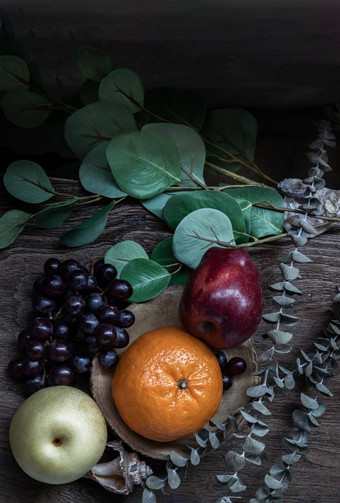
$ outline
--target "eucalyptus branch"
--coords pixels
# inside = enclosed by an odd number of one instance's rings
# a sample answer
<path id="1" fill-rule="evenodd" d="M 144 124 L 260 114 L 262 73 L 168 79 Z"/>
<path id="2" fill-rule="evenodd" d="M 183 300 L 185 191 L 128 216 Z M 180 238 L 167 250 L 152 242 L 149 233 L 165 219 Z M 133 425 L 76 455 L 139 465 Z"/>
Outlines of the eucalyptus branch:
<path id="1" fill-rule="evenodd" d="M 257 201 L 252 203 L 252 206 L 258 207 L 259 208 L 266 209 L 274 211 L 283 212 L 296 213 L 305 215 L 306 211 L 301 209 L 295 208 L 297 209 L 284 207 L 279 207 L 270 202 L 265 200 L 260 200 L 262 201 Z M 325 215 L 319 214 L 310 214 L 309 216 L 312 218 L 323 220 L 331 222 L 340 222 L 340 217 L 330 217 Z"/>
<path id="2" fill-rule="evenodd" d="M 237 181 L 247 185 L 253 185 L 261 187 L 268 187 L 268 186 L 264 184 L 259 182 L 255 182 L 255 181 L 243 176 L 237 174 L 229 170 L 227 170 L 218 166 L 214 164 L 209 161 L 206 161 L 205 164 L 217 172 L 221 173 Z"/>

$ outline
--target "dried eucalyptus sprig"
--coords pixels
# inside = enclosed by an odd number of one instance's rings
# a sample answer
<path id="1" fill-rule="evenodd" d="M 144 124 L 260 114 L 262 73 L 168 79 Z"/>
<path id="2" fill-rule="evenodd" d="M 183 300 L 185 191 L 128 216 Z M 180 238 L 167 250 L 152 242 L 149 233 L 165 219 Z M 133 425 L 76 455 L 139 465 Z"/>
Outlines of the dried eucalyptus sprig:
<path id="1" fill-rule="evenodd" d="M 337 358 L 340 354 L 339 340 L 340 336 L 340 302 L 339 287 L 337 287 L 337 294 L 333 300 L 336 304 L 336 318 L 324 330 L 323 335 L 314 343 L 315 351 L 306 353 L 301 349 L 301 358 L 297 358 L 297 369 L 300 376 L 304 378 L 305 382 L 315 390 L 314 397 L 301 392 L 300 399 L 304 409 L 295 409 L 292 414 L 294 429 L 290 438 L 283 437 L 283 445 L 289 449 L 290 453 L 282 455 L 281 463 L 273 465 L 264 479 L 266 486 L 257 490 L 255 497 L 251 499 L 249 503 L 267 503 L 284 500 L 283 494 L 292 478 L 291 471 L 292 466 L 305 454 L 310 450 L 307 443 L 311 432 L 311 428 L 319 426 L 318 418 L 325 412 L 326 406 L 318 400 L 320 395 L 331 397 L 332 393 L 324 383 L 327 378 L 332 376 L 338 367 Z"/>
<path id="2" fill-rule="evenodd" d="M 303 217 L 295 217 L 294 225 L 290 224 L 287 230 L 295 245 L 294 249 L 281 255 L 281 261 L 280 268 L 283 280 L 270 286 L 276 293 L 273 298 L 274 303 L 278 310 L 263 315 L 263 319 L 269 323 L 274 324 L 274 328 L 268 331 L 264 337 L 271 341 L 271 346 L 258 356 L 258 361 L 263 363 L 263 367 L 257 374 L 264 376 L 261 384 L 248 388 L 247 393 L 253 400 L 250 405 L 245 407 L 241 412 L 247 423 L 248 431 L 247 435 L 241 435 L 237 432 L 233 435 L 244 439 L 241 454 L 230 450 L 226 456 L 227 465 L 231 473 L 217 476 L 218 481 L 226 484 L 230 493 L 241 492 L 246 489 L 246 485 L 240 481 L 239 471 L 243 469 L 248 455 L 254 455 L 256 464 L 261 465 L 260 455 L 265 449 L 265 443 L 253 438 L 253 435 L 264 436 L 268 433 L 269 427 L 258 418 L 259 412 L 269 415 L 270 411 L 265 403 L 274 399 L 276 388 L 292 390 L 295 386 L 294 371 L 290 371 L 279 365 L 276 358 L 278 354 L 289 353 L 293 347 L 289 345 L 294 335 L 285 328 L 297 325 L 300 319 L 285 312 L 295 301 L 292 295 L 299 295 L 303 293 L 291 282 L 301 277 L 298 265 L 312 261 L 296 248 L 306 244 L 309 237 L 317 233 L 314 227 L 308 220 L 310 214 L 314 215 L 318 210 L 320 202 L 314 195 L 319 188 L 324 188 L 325 182 L 322 177 L 325 171 L 331 171 L 326 152 L 325 146 L 335 146 L 334 136 L 329 122 L 321 121 L 318 125 L 319 136 L 310 146 L 314 151 L 307 154 L 308 159 L 315 165 L 309 172 L 309 177 L 302 182 L 303 187 L 295 198 L 298 203 L 298 209 L 303 211 Z M 249 414 L 249 407 L 255 410 L 255 414 Z"/>

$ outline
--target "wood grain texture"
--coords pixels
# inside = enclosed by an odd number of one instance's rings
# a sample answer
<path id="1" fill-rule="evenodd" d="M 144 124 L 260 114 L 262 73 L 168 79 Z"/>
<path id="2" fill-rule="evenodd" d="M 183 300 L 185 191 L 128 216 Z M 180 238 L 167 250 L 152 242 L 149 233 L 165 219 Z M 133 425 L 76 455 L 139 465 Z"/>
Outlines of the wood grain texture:
<path id="1" fill-rule="evenodd" d="M 61 228 L 49 231 L 37 230 L 33 225 L 27 227 L 14 244 L 0 253 L 1 289 L 0 301 L 2 346 L 0 358 L 1 378 L 0 398 L 2 407 L 0 422 L 1 460 L 2 482 L 0 486 L 0 501 L 14 501 L 18 503 L 108 503 L 112 501 L 119 503 L 136 503 L 141 501 L 141 488 L 137 488 L 132 494 L 126 497 L 115 497 L 91 481 L 83 479 L 68 485 L 54 487 L 39 483 L 30 479 L 20 470 L 12 456 L 8 441 L 8 428 L 12 415 L 24 399 L 20 385 L 9 379 L 6 374 L 7 362 L 16 356 L 15 339 L 19 331 L 26 326 L 30 312 L 30 295 L 32 283 L 41 272 L 44 261 L 52 255 L 62 259 L 73 257 L 85 264 L 92 258 L 102 257 L 108 248 L 123 239 L 133 239 L 143 245 L 149 253 L 156 244 L 169 233 L 165 225 L 133 201 L 129 200 L 118 206 L 111 212 L 106 230 L 98 240 L 89 246 L 76 249 L 68 249 L 61 246 L 59 240 Z M 340 426 L 338 418 L 340 406 L 340 376 L 338 372 L 327 384 L 334 394 L 332 399 L 324 398 L 328 410 L 320 419 L 321 426 L 312 430 L 310 441 L 311 452 L 292 469 L 293 479 L 287 492 L 287 503 L 314 503 L 339 501 L 340 439 Z M 307 351 L 312 348 L 312 343 L 331 318 L 331 302 L 336 284 L 340 282 L 339 234 L 331 231 L 309 242 L 304 251 L 314 262 L 301 266 L 301 278 L 296 283 L 303 292 L 289 312 L 300 316 L 300 322 L 294 329 L 294 348 L 300 347 Z M 302 390 L 309 391 L 302 386 L 290 392 L 278 390 L 275 400 L 270 406 L 273 415 L 267 419 L 272 431 L 265 437 L 267 448 L 263 457 L 263 467 L 248 465 L 242 476 L 249 487 L 241 501 L 248 501 L 263 482 L 264 475 L 272 464 L 280 461 L 280 456 L 286 452 L 281 442 L 282 436 L 290 436 L 292 430 L 291 413 L 299 403 L 299 394 Z M 225 494 L 224 490 L 216 481 L 215 475 L 225 473 L 224 453 L 226 446 L 215 453 L 206 457 L 199 466 L 190 468 L 179 489 L 167 495 L 160 494 L 156 499 L 161 503 L 212 503 Z M 280 253 L 291 246 L 289 240 L 264 248 L 254 248 L 250 254 L 260 270 L 265 302 L 265 312 L 271 310 L 273 306 L 268 285 L 280 279 L 278 266 Z M 7 209 L 15 207 L 28 209 L 9 196 L 0 185 L 1 214 Z M 54 180 L 54 185 L 60 191 L 80 194 L 78 182 Z M 253 340 L 259 352 L 269 346 L 262 337 L 267 327 L 263 322 Z M 63 232 L 95 212 L 95 208 L 87 208 L 82 215 L 75 215 L 63 228 Z M 293 366 L 299 351 L 295 348 L 291 354 L 282 357 L 283 365 L 288 368 Z M 164 467 L 162 463 L 149 461 L 156 473 L 161 474 Z M 240 442 L 232 441 L 227 447 L 240 450 Z"/>

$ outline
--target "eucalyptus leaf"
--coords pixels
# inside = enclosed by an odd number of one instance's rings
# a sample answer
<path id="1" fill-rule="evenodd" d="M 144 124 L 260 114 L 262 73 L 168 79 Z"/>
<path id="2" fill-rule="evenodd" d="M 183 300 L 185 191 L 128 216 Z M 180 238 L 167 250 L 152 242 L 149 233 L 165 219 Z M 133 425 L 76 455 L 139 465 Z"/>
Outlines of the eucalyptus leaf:
<path id="1" fill-rule="evenodd" d="M 292 338 L 294 334 L 287 332 L 277 329 L 273 329 L 275 330 L 270 330 L 267 334 L 272 341 L 276 344 L 284 344 L 288 343 Z"/>
<path id="2" fill-rule="evenodd" d="M 265 209 L 252 206 L 250 214 L 250 234 L 258 239 L 269 235 L 277 235 L 281 234 L 283 227 L 284 216 L 282 212 Z M 238 200 L 240 198 L 247 201 L 249 205 L 261 201 L 267 201 L 276 206 L 281 208 L 285 205 L 282 197 L 277 190 L 264 187 L 246 187 L 242 188 L 234 188 L 226 189 L 223 191 Z"/>
<path id="3" fill-rule="evenodd" d="M 218 449 L 220 445 L 220 441 L 219 440 L 216 433 L 211 431 L 209 431 L 209 440 L 210 444 L 213 449 Z"/>
<path id="4" fill-rule="evenodd" d="M 143 106 L 144 100 L 144 90 L 143 85 L 138 75 L 133 70 L 125 68 L 120 68 L 112 71 L 104 78 L 101 80 L 99 88 L 99 99 L 110 102 L 116 105 L 122 105 L 128 108 L 133 113 L 140 111 L 141 107 L 136 104 L 136 102 Z M 132 102 L 129 98 L 132 98 Z"/>
<path id="5" fill-rule="evenodd" d="M 222 158 L 230 161 L 231 157 L 226 151 L 235 156 L 239 161 L 246 162 L 253 161 L 256 144 L 257 128 L 257 124 L 256 120 L 250 113 L 245 110 L 237 108 L 224 109 L 213 110 L 208 113 L 206 119 L 202 132 L 203 137 L 209 141 L 207 147 L 208 151 L 208 155 L 216 157 L 217 159 L 216 163 L 228 169 L 235 170 L 239 169 L 241 165 L 237 160 L 232 163 L 227 163 L 217 160 Z M 214 145 L 219 147 L 218 149 Z"/>
<path id="6" fill-rule="evenodd" d="M 213 246 L 221 246 L 221 243 L 229 243 L 234 241 L 232 226 L 229 218 L 223 213 L 218 210 L 209 208 L 204 208 L 192 212 L 185 217 L 176 228 L 173 239 L 173 251 L 176 258 L 191 268 L 196 268 L 207 250 Z"/>
<path id="7" fill-rule="evenodd" d="M 229 490 L 233 493 L 239 493 L 245 491 L 247 487 L 246 485 L 242 484 L 240 480 L 239 479 L 235 481 L 234 484 L 230 485 Z"/>
<path id="8" fill-rule="evenodd" d="M 163 240 L 156 245 L 151 254 L 150 258 L 164 267 L 171 275 L 171 277 L 169 285 L 184 285 L 190 277 L 192 270 L 179 262 L 174 255 L 172 246 L 173 238 L 169 237 Z"/>
<path id="9" fill-rule="evenodd" d="M 139 199 L 148 199 L 164 191 L 172 185 L 180 182 L 179 154 L 175 144 L 172 140 L 160 134 L 141 131 L 117 136 L 111 140 L 107 148 L 107 158 L 114 177 L 120 188 L 130 195 Z"/>
<path id="10" fill-rule="evenodd" d="M 273 490 L 277 490 L 281 488 L 282 487 L 282 483 L 278 480 L 271 476 L 267 474 L 266 476 L 265 474 L 265 482 L 268 487 Z"/>
<path id="11" fill-rule="evenodd" d="M 180 158 L 181 180 L 180 185 L 185 186 L 206 186 L 203 174 L 204 170 L 206 153 L 204 143 L 199 134 L 189 127 L 184 125 L 165 123 L 151 123 L 143 127 L 142 131 L 146 131 L 163 134 L 173 140 L 177 147 L 179 152 Z"/>
<path id="12" fill-rule="evenodd" d="M 200 130 L 204 122 L 206 111 L 206 104 L 203 97 L 198 92 L 165 87 L 149 91 L 145 97 L 145 107 L 153 113 L 168 121 L 192 126 L 195 130 Z M 155 120 L 159 122 L 159 118 Z"/>
<path id="13" fill-rule="evenodd" d="M 183 467 L 187 465 L 188 461 L 188 459 L 175 451 L 171 451 L 170 454 L 170 459 L 174 465 L 178 466 L 179 467 Z"/>
<path id="14" fill-rule="evenodd" d="M 265 448 L 265 444 L 249 436 L 247 436 L 244 443 L 243 444 L 243 448 L 246 453 L 253 455 L 258 455 L 262 453 Z"/>
<path id="15" fill-rule="evenodd" d="M 268 394 L 268 388 L 266 385 L 262 384 L 254 386 L 252 386 L 247 388 L 247 396 L 254 398 L 258 398 L 265 395 L 267 392 Z"/>
<path id="16" fill-rule="evenodd" d="M 252 407 L 258 412 L 259 412 L 264 415 L 271 415 L 271 413 L 269 409 L 260 401 L 259 400 L 257 401 L 253 401 L 252 403 Z"/>
<path id="17" fill-rule="evenodd" d="M 55 206 L 47 208 L 43 210 L 38 214 L 35 222 L 37 226 L 47 229 L 55 228 L 65 221 L 71 214 L 73 210 L 72 206 L 77 202 L 77 199 L 71 199 L 71 200 L 63 202 Z"/>
<path id="18" fill-rule="evenodd" d="M 98 144 L 109 141 L 114 136 L 118 134 L 136 131 L 136 125 L 132 112 L 125 107 L 102 101 L 96 101 L 76 111 L 66 120 L 65 127 L 65 139 L 70 147 L 80 159 L 81 159 Z"/>
<path id="19" fill-rule="evenodd" d="M 24 90 L 17 90 L 6 93 L 1 100 L 1 107 L 5 116 L 9 121 L 17 126 L 27 129 L 35 128 L 43 123 L 48 117 L 51 111 L 52 103 L 45 97 L 35 92 L 26 89 Z"/>
<path id="20" fill-rule="evenodd" d="M 301 393 L 300 398 L 303 405 L 307 408 L 312 410 L 317 409 L 319 405 L 317 399 L 311 398 L 307 395 L 303 393 Z"/>
<path id="21" fill-rule="evenodd" d="M 20 210 L 13 209 L 6 212 L 0 218 L 0 249 L 5 248 L 10 245 L 23 230 L 31 215 L 27 213 Z"/>
<path id="22" fill-rule="evenodd" d="M 163 216 L 170 229 L 174 230 L 184 217 L 196 210 L 204 208 L 212 208 L 220 211 L 226 215 L 231 221 L 234 236 L 238 243 L 247 242 L 249 238 L 245 235 L 246 231 L 245 224 L 241 209 L 237 201 L 232 197 L 222 192 L 212 191 L 201 191 L 191 194 L 179 194 L 174 196 L 168 200 L 163 210 Z"/>
<path id="23" fill-rule="evenodd" d="M 85 156 L 80 165 L 79 172 L 79 179 L 81 184 L 87 191 L 113 199 L 122 197 L 127 194 L 120 189 L 113 178 L 112 172 L 106 158 L 106 150 L 108 142 L 104 142 L 95 147 Z"/>
<path id="24" fill-rule="evenodd" d="M 110 57 L 104 52 L 95 48 L 88 46 L 80 46 L 77 51 L 77 60 L 78 66 L 80 70 L 86 78 L 96 82 L 100 82 L 110 71 L 112 66 Z"/>
<path id="25" fill-rule="evenodd" d="M 283 276 L 286 281 L 292 281 L 298 278 L 299 274 L 299 270 L 298 268 L 291 265 L 286 265 L 288 264 L 281 263 L 280 266 Z"/>
<path id="26" fill-rule="evenodd" d="M 245 465 L 245 457 L 241 455 L 234 451 L 228 451 L 225 457 L 226 462 L 228 470 L 234 471 L 235 472 L 239 471 L 243 469 Z"/>
<path id="27" fill-rule="evenodd" d="M 141 200 L 141 204 L 149 211 L 161 219 L 164 220 L 163 215 L 163 209 L 168 200 L 172 197 L 171 194 L 167 193 L 161 193 L 149 199 L 143 200 Z"/>
<path id="28" fill-rule="evenodd" d="M 30 72 L 27 64 L 25 60 L 15 55 L 0 55 L 0 91 L 11 91 L 19 89 L 24 89 L 29 86 L 30 76 Z"/>
<path id="29" fill-rule="evenodd" d="M 179 486 L 181 482 L 180 478 L 178 474 L 174 469 L 168 468 L 167 471 L 168 479 L 168 483 L 171 489 L 177 489 Z"/>
<path id="30" fill-rule="evenodd" d="M 190 458 L 190 462 L 193 466 L 197 466 L 200 462 L 200 455 L 199 455 L 197 450 L 195 449 L 191 449 Z"/>
<path id="31" fill-rule="evenodd" d="M 300 460 L 301 456 L 300 454 L 289 454 L 287 455 L 283 455 L 282 458 L 283 462 L 287 464 L 287 465 L 291 465 L 294 464 Z"/>
<path id="32" fill-rule="evenodd" d="M 137 258 L 141 258 L 148 259 L 148 256 L 146 252 L 143 247 L 136 242 L 131 240 L 123 240 L 113 246 L 105 253 L 104 258 L 104 262 L 113 265 L 117 270 L 117 276 L 119 277 L 123 269 L 128 263 Z"/>
<path id="33" fill-rule="evenodd" d="M 165 485 L 165 481 L 157 476 L 151 475 L 146 480 L 146 486 L 152 490 L 158 490 L 162 489 Z"/>
<path id="34" fill-rule="evenodd" d="M 162 266 L 151 260 L 143 258 L 137 258 L 127 264 L 122 271 L 120 277 L 130 283 L 133 288 L 133 293 L 129 300 L 131 302 L 141 302 L 152 299 L 158 295 L 168 286 L 170 279 L 170 274 Z"/>
<path id="35" fill-rule="evenodd" d="M 143 491 L 142 496 L 142 503 L 156 503 L 156 497 L 155 493 L 145 488 Z"/>
<path id="36" fill-rule="evenodd" d="M 54 196 L 54 190 L 46 174 L 41 166 L 33 161 L 25 160 L 21 160 L 19 161 L 15 161 L 9 165 L 3 179 L 5 187 L 10 194 L 18 199 L 28 203 L 37 204 L 42 203 Z"/>
<path id="37" fill-rule="evenodd" d="M 90 243 L 94 241 L 101 235 L 105 228 L 107 221 L 109 212 L 114 205 L 114 201 L 112 201 L 97 213 L 71 230 L 65 233 L 61 237 L 61 243 L 69 247 L 76 247 L 85 245 Z"/>

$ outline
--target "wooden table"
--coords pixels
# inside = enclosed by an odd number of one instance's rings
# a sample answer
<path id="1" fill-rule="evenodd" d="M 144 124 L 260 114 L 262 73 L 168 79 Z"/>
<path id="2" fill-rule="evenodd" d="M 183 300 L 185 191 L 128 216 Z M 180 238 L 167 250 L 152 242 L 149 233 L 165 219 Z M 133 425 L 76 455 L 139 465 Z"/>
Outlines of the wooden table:
<path id="1" fill-rule="evenodd" d="M 19 469 L 11 453 L 8 441 L 8 428 L 12 416 L 24 399 L 20 384 L 9 379 L 6 374 L 7 363 L 16 356 L 15 337 L 26 324 L 30 311 L 30 294 L 33 281 L 41 272 L 44 261 L 53 255 L 62 260 L 73 257 L 85 264 L 92 258 L 101 258 L 110 246 L 124 239 L 131 239 L 143 244 L 149 253 L 156 243 L 169 234 L 165 225 L 138 204 L 130 200 L 121 204 L 111 212 L 106 230 L 96 242 L 86 247 L 71 249 L 64 248 L 59 244 L 60 229 L 48 231 L 38 230 L 33 226 L 28 226 L 14 244 L 0 253 L 1 289 L 0 302 L 1 324 L 1 435 L 1 471 L 0 502 L 11 501 L 18 503 L 63 503 L 118 502 L 135 503 L 141 500 L 142 488 L 136 487 L 134 492 L 127 497 L 111 495 L 92 481 L 83 479 L 67 485 L 51 486 L 32 480 Z M 287 492 L 287 502 L 327 503 L 339 501 L 340 435 L 339 413 L 340 407 L 340 376 L 338 371 L 327 383 L 334 394 L 333 398 L 323 400 L 328 405 L 325 414 L 320 418 L 321 426 L 313 429 L 309 443 L 312 451 L 292 468 L 293 479 Z M 314 263 L 301 265 L 301 278 L 297 284 L 305 294 L 299 298 L 290 313 L 299 315 L 301 320 L 294 330 L 294 347 L 311 351 L 313 342 L 331 318 L 331 305 L 336 283 L 340 284 L 339 232 L 331 231 L 310 241 L 305 250 Z M 258 487 L 263 486 L 263 478 L 272 464 L 279 461 L 286 451 L 281 442 L 282 437 L 291 435 L 292 428 L 291 413 L 299 404 L 299 394 L 303 388 L 299 387 L 292 391 L 278 391 L 275 400 L 270 407 L 273 414 L 267 419 L 272 431 L 265 437 L 266 447 L 261 468 L 249 464 L 240 476 L 249 487 L 242 499 L 234 501 L 249 501 Z M 215 476 L 226 472 L 223 448 L 204 458 L 199 466 L 189 468 L 186 476 L 178 490 L 157 497 L 157 501 L 172 503 L 212 503 L 227 493 L 217 482 Z M 267 286 L 280 279 L 279 254 L 292 245 L 288 240 L 265 248 L 255 248 L 250 252 L 261 273 L 266 312 L 272 309 L 272 295 Z M 26 205 L 16 201 L 8 195 L 1 183 L 0 192 L 1 212 L 14 207 L 25 209 Z M 74 193 L 80 193 L 79 183 L 69 180 L 55 180 L 54 185 L 58 190 Z M 263 322 L 253 339 L 259 352 L 269 346 L 262 337 L 267 328 Z M 81 216 L 74 217 L 63 227 L 69 229 L 94 212 L 94 208 L 87 208 Z M 281 156 L 274 147 L 271 158 L 262 149 L 262 160 L 268 160 L 265 164 L 275 166 L 274 160 Z M 295 349 L 281 360 L 285 366 L 293 366 L 299 350 Z M 151 462 L 156 474 L 162 474 L 162 464 Z M 232 441 L 227 447 L 240 450 L 239 442 Z M 289 165 L 296 164 L 296 155 L 300 155 L 301 151 L 290 158 Z M 333 182 L 339 179 L 338 174 L 333 174 Z M 284 164 L 283 153 L 278 163 Z M 309 166 L 305 164 L 302 168 L 306 171 Z"/>

